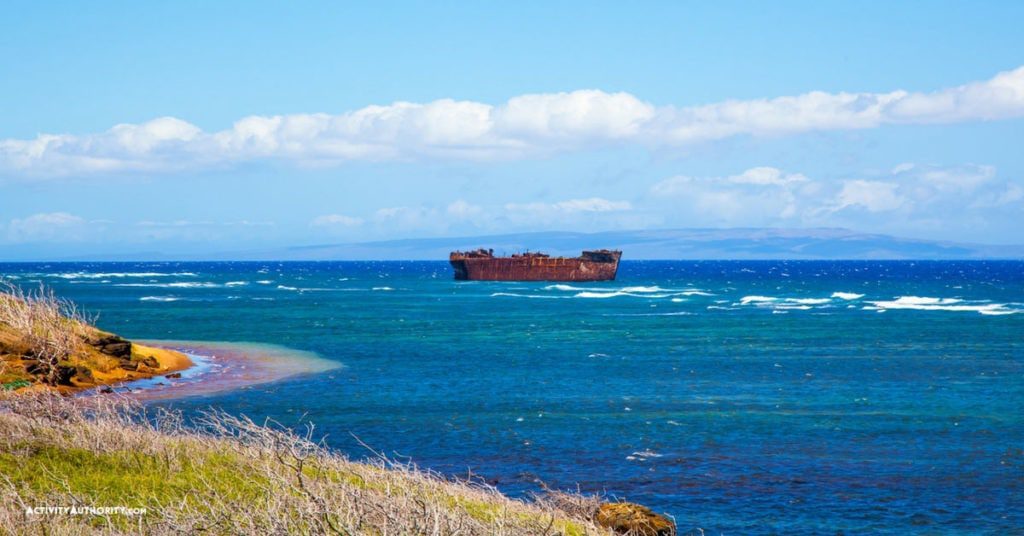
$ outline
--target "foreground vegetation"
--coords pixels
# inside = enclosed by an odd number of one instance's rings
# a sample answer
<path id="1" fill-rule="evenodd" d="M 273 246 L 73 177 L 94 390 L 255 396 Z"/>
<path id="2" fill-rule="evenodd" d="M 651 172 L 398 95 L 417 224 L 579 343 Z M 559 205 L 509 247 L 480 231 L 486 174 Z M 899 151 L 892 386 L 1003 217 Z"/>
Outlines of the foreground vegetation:
<path id="1" fill-rule="evenodd" d="M 480 483 L 456 482 L 381 458 L 371 463 L 353 463 L 311 441 L 312 426 L 303 437 L 271 423 L 264 425 L 218 412 L 207 413 L 197 427 L 184 427 L 180 415 L 163 411 L 153 414 L 119 396 L 68 398 L 48 391 L 0 395 L 0 527 L 22 534 L 195 534 L 531 534 L 608 534 L 593 521 L 600 505 L 595 498 L 553 493 L 530 503 L 510 499 Z M 142 515 L 86 515 L 30 514 L 27 509 L 42 506 L 121 506 L 146 509 Z"/>

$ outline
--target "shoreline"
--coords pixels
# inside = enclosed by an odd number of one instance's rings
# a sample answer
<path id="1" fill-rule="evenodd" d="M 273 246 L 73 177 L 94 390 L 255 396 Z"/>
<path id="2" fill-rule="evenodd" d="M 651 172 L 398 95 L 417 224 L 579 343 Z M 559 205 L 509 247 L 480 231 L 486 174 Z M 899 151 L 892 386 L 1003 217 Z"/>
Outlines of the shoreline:
<path id="1" fill-rule="evenodd" d="M 189 362 L 189 366 L 183 369 L 117 383 L 96 389 L 83 390 L 82 394 L 105 393 L 116 393 L 126 395 L 141 401 L 158 400 L 208 395 L 247 388 L 292 377 L 342 368 L 343 363 L 323 358 L 314 353 L 271 344 L 203 341 L 145 340 L 141 346 L 159 349 L 184 356 Z"/>

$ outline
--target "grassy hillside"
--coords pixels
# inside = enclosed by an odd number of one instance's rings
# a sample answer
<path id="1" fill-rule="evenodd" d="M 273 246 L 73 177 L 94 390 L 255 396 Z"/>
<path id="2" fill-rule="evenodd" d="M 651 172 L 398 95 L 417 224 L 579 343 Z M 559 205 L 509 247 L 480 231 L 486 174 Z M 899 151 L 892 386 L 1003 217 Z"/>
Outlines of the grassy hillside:
<path id="1" fill-rule="evenodd" d="M 143 409 L 117 396 L 68 398 L 48 392 L 0 395 L 0 527 L 24 534 L 193 534 L 456 534 L 555 535 L 610 534 L 593 522 L 599 506 L 594 498 L 557 494 L 529 503 L 510 499 L 481 484 L 453 482 L 382 458 L 373 463 L 356 463 L 329 452 L 309 440 L 273 424 L 265 426 L 221 413 L 207 413 L 200 430 L 183 428 L 180 417 L 171 413 L 145 414 Z M 80 515 L 26 514 L 26 507 L 75 506 L 146 508 L 142 515 Z"/>

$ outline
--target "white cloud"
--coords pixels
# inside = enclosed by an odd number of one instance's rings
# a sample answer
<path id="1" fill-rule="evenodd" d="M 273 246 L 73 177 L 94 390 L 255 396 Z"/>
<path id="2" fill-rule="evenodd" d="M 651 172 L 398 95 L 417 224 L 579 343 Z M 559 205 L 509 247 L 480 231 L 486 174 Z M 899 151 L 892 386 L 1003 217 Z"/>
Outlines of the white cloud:
<path id="1" fill-rule="evenodd" d="M 725 225 L 767 225 L 796 216 L 798 212 L 799 198 L 817 191 L 817 186 L 802 174 L 786 172 L 773 167 L 754 167 L 735 175 L 720 177 L 695 177 L 682 175 L 669 178 L 654 184 L 650 190 L 655 198 L 670 201 L 675 211 L 685 213 L 692 218 L 690 225 L 708 226 Z"/>
<path id="2" fill-rule="evenodd" d="M 876 224 L 903 225 L 933 221 L 936 214 L 944 215 L 943 225 L 960 225 L 969 218 L 976 222 L 982 214 L 976 210 L 987 207 L 1010 212 L 1024 210 L 1024 188 L 1009 179 L 999 178 L 994 167 L 981 165 L 940 166 L 906 163 L 895 166 L 891 171 L 863 173 L 861 177 L 830 179 L 812 179 L 800 173 L 791 173 L 769 167 L 752 168 L 736 175 L 715 177 L 674 176 L 651 186 L 649 199 L 653 206 L 669 215 L 670 225 L 695 226 L 846 226 L 854 228 L 875 228 Z"/>
<path id="3" fill-rule="evenodd" d="M 871 212 L 877 212 L 895 210 L 901 208 L 906 202 L 905 198 L 897 193 L 899 185 L 894 183 L 862 180 L 844 181 L 842 187 L 836 199 L 836 206 L 831 210 L 836 211 L 851 207 L 861 207 Z"/>
<path id="4" fill-rule="evenodd" d="M 555 213 L 564 214 L 627 211 L 633 207 L 629 201 L 613 201 L 596 197 L 582 199 L 574 199 L 550 203 L 537 202 L 521 204 L 515 203 L 509 203 L 504 206 L 506 210 L 513 213 L 551 214 Z"/>
<path id="5" fill-rule="evenodd" d="M 468 219 L 480 216 L 483 212 L 483 208 L 477 205 L 470 204 L 464 200 L 460 199 L 451 203 L 447 206 L 446 213 L 450 216 L 459 220 Z"/>
<path id="6" fill-rule="evenodd" d="M 88 222 L 82 218 L 66 212 L 52 212 L 50 213 L 40 213 L 21 218 L 12 219 L 6 226 L 6 237 L 8 243 L 21 243 L 39 241 L 51 241 L 58 242 L 79 240 L 82 236 L 82 232 Z"/>
<path id="7" fill-rule="evenodd" d="M 338 214 L 330 214 L 328 215 L 321 215 L 312 220 L 311 225 L 317 227 L 338 227 L 347 228 L 360 226 L 365 222 L 361 218 Z"/>
<path id="8" fill-rule="evenodd" d="M 720 187 L 732 185 L 777 186 L 794 186 L 800 183 L 808 182 L 808 178 L 798 173 L 787 173 L 773 167 L 754 167 L 736 175 L 721 177 L 710 177 L 698 178 L 687 176 L 675 176 L 655 184 L 651 189 L 654 194 L 661 196 L 670 196 L 692 192 L 699 188 L 695 185 L 707 183 Z"/>
<path id="9" fill-rule="evenodd" d="M 815 92 L 769 99 L 735 100 L 694 107 L 655 106 L 627 93 L 611 93 L 595 90 L 517 96 L 500 105 L 444 99 L 424 104 L 399 102 L 384 106 L 371 106 L 340 114 L 305 114 L 243 117 L 228 129 L 208 133 L 185 121 L 167 116 L 137 125 L 120 124 L 103 133 L 80 135 L 44 134 L 30 140 L 0 139 L 0 173 L 17 176 L 55 176 L 126 171 L 170 171 L 228 165 L 267 158 L 305 165 L 331 165 L 354 160 L 407 160 L 424 158 L 470 160 L 522 158 L 613 145 L 674 146 L 711 141 L 739 135 L 778 136 L 814 131 L 862 129 L 891 124 L 924 124 L 1003 119 L 1024 116 L 1024 66 L 989 79 L 928 93 L 897 91 L 883 93 Z"/>

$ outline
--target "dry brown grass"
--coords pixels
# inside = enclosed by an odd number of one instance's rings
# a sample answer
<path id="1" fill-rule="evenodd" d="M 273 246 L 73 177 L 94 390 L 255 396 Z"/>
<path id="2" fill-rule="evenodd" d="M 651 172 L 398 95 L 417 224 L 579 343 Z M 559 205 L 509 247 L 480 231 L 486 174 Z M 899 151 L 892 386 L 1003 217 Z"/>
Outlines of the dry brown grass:
<path id="1" fill-rule="evenodd" d="M 271 422 L 261 423 L 219 412 L 206 413 L 197 427 L 185 427 L 180 415 L 161 410 L 153 414 L 121 397 L 66 397 L 44 392 L 0 395 L 0 529 L 19 534 L 203 534 L 552 535 L 609 534 L 591 522 L 598 500 L 573 494 L 554 494 L 533 502 L 514 500 L 479 482 L 457 482 L 381 457 L 370 463 L 352 462 L 314 442 L 312 425 L 299 434 Z M 145 506 L 145 516 L 26 515 L 26 506 Z"/>
<path id="2" fill-rule="evenodd" d="M 78 351 L 88 328 L 89 320 L 72 302 L 59 298 L 50 290 L 42 286 L 35 290 L 26 292 L 19 286 L 0 281 L 0 324 L 5 324 L 19 334 L 28 347 L 28 353 L 38 364 L 40 371 L 36 374 L 46 383 L 52 385 L 56 383 L 59 364 Z"/>

